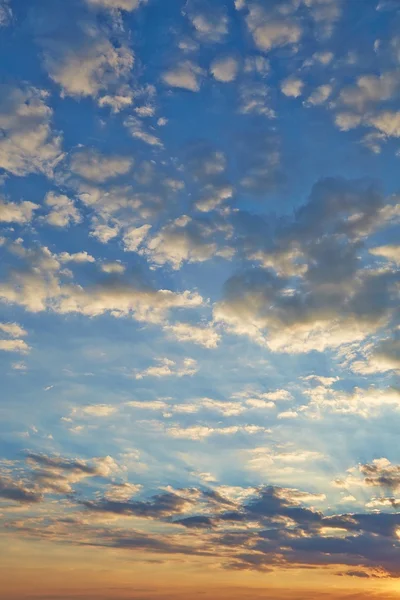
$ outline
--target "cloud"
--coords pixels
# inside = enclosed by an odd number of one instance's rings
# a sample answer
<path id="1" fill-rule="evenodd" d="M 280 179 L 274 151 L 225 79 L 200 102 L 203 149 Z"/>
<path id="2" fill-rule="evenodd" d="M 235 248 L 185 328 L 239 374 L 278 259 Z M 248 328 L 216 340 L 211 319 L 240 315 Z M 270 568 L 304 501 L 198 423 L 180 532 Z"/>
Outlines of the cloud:
<path id="1" fill-rule="evenodd" d="M 94 8 L 99 8 L 129 11 L 130 12 L 137 9 L 141 4 L 143 5 L 147 3 L 147 0 L 85 0 L 88 5 Z"/>
<path id="2" fill-rule="evenodd" d="M 264 256 L 265 269 L 250 269 L 233 276 L 226 282 L 223 299 L 214 306 L 214 318 L 235 333 L 252 337 L 257 343 L 267 345 L 272 351 L 297 353 L 313 350 L 321 351 L 364 339 L 389 323 L 394 316 L 394 300 L 392 284 L 397 278 L 396 273 L 363 268 L 359 253 L 367 236 L 385 226 L 397 211 L 396 204 L 385 204 L 385 199 L 372 188 L 365 188 L 361 182 L 346 182 L 332 179 L 319 182 L 314 187 L 307 204 L 298 209 L 291 225 L 287 221 L 280 232 L 278 227 L 274 235 L 274 243 L 269 251 L 263 251 L 263 255 L 251 253 L 253 243 L 259 253 L 263 240 L 252 233 L 246 238 L 246 253 L 251 258 Z M 293 249 L 282 264 L 282 252 L 288 253 L 288 247 Z M 292 273 L 297 275 L 297 281 L 290 280 Z M 289 266 L 291 261 L 295 270 L 290 272 Z"/>
<path id="3" fill-rule="evenodd" d="M 294 44 L 300 41 L 302 34 L 302 30 L 298 22 L 290 17 L 283 18 L 276 15 L 271 15 L 264 11 L 260 6 L 255 5 L 250 7 L 248 15 L 246 19 L 248 27 L 253 36 L 254 41 L 257 47 L 263 51 L 268 51 L 278 47 Z"/>
<path id="4" fill-rule="evenodd" d="M 5 333 L 11 337 L 14 338 L 22 337 L 27 335 L 27 331 L 17 323 L 1 323 L 0 321 L 0 331 L 1 331 Z"/>
<path id="5" fill-rule="evenodd" d="M 0 350 L 8 352 L 17 352 L 25 354 L 31 349 L 24 340 L 16 338 L 21 338 L 27 335 L 27 331 L 22 327 L 18 324 L 14 322 L 4 323 L 0 322 L 0 332 L 7 335 L 10 339 L 0 339 Z"/>
<path id="6" fill-rule="evenodd" d="M 216 256 L 231 258 L 232 254 L 226 247 L 219 247 L 218 241 L 220 236 L 224 233 L 223 226 L 219 226 L 218 219 L 215 222 L 192 218 L 186 215 L 182 215 L 173 221 L 164 225 L 158 233 L 147 241 L 146 247 L 142 252 L 157 266 L 169 264 L 176 270 L 180 269 L 183 262 L 193 263 L 206 261 Z"/>
<path id="7" fill-rule="evenodd" d="M 158 147 L 163 147 L 161 140 L 153 133 L 146 131 L 142 122 L 140 119 L 131 116 L 125 120 L 124 124 L 127 128 L 132 136 L 134 138 L 138 139 L 151 146 Z"/>
<path id="8" fill-rule="evenodd" d="M 191 503 L 187 499 L 183 498 L 179 495 L 172 493 L 164 493 L 152 497 L 150 501 L 113 501 L 104 499 L 103 501 L 95 502 L 83 502 L 83 505 L 89 510 L 128 516 L 135 516 L 153 519 L 169 517 L 173 515 L 182 513 Z"/>
<path id="9" fill-rule="evenodd" d="M 33 480 L 36 489 L 40 490 L 41 494 L 71 494 L 74 490 L 73 485 L 78 483 L 87 478 L 95 477 L 99 477 L 107 479 L 118 471 L 119 467 L 113 458 L 109 456 L 93 459 L 89 462 L 82 459 L 71 459 L 58 456 L 52 456 L 30 452 L 27 455 L 27 463 L 32 469 L 30 476 Z"/>
<path id="10" fill-rule="evenodd" d="M 147 236 L 151 228 L 152 225 L 146 224 L 139 227 L 133 227 L 126 230 L 123 236 L 124 247 L 125 251 L 130 252 L 136 252 L 141 244 L 143 243 Z"/>
<path id="11" fill-rule="evenodd" d="M 181 322 L 165 326 L 165 330 L 174 336 L 179 342 L 190 342 L 209 348 L 216 348 L 221 338 L 221 337 L 211 326 L 201 327 L 186 322 Z"/>
<path id="12" fill-rule="evenodd" d="M 64 95 L 76 97 L 98 97 L 100 92 L 112 90 L 117 91 L 130 75 L 134 62 L 134 57 L 117 19 L 111 12 L 105 23 L 97 19 L 93 11 L 83 9 L 86 3 L 78 3 L 73 0 L 66 6 L 64 2 L 57 1 L 45 2 L 31 9 L 31 19 L 36 41 L 41 49 L 44 67 L 52 80 L 60 86 Z M 96 3 L 99 8 L 113 7 L 111 2 L 99 0 L 91 3 L 93 7 Z M 129 9 L 128 0 L 115 3 L 116 8 Z"/>
<path id="13" fill-rule="evenodd" d="M 63 157 L 61 146 L 61 136 L 53 133 L 51 126 L 53 111 L 46 103 L 48 92 L 32 87 L 17 87 L 1 83 L 0 90 L 0 127 L 3 132 L 0 141 L 0 167 L 16 176 L 24 176 L 30 173 L 43 173 L 51 177 L 55 166 Z M 34 209 L 35 205 L 25 202 L 25 211 L 29 212 L 29 208 Z"/>
<path id="14" fill-rule="evenodd" d="M 16 481 L 9 477 L 0 475 L 0 498 L 24 504 L 32 504 L 40 502 L 42 498 L 41 494 L 34 489 L 30 489 L 21 481 Z"/>
<path id="15" fill-rule="evenodd" d="M 281 83 L 281 90 L 283 94 L 289 97 L 297 98 L 297 97 L 301 96 L 303 87 L 304 87 L 304 83 L 301 79 L 290 77 L 286 79 Z"/>
<path id="16" fill-rule="evenodd" d="M 83 286 L 72 283 L 62 283 L 59 276 L 60 263 L 46 247 L 28 251 L 18 246 L 21 259 L 26 262 L 26 268 L 21 270 L 15 269 L 8 280 L 4 280 L 0 285 L 0 298 L 7 303 L 19 305 L 32 312 L 39 312 L 49 309 L 59 314 L 78 313 L 89 316 L 94 316 L 109 313 L 116 317 L 132 315 L 139 321 L 157 323 L 164 321 L 169 310 L 173 308 L 186 308 L 202 306 L 203 300 L 198 293 L 186 291 L 180 293 L 165 289 L 155 290 L 138 279 L 135 284 L 121 279 L 117 281 L 105 281 L 95 284 Z"/>
<path id="17" fill-rule="evenodd" d="M 154 377 L 159 378 L 173 376 L 177 377 L 192 376 L 198 371 L 197 363 L 194 359 L 186 358 L 179 364 L 174 361 L 166 358 L 157 359 L 157 365 L 149 367 L 143 371 L 136 372 L 135 379 L 142 379 L 145 377 Z"/>
<path id="18" fill-rule="evenodd" d="M 24 201 L 18 204 L 17 203 L 4 201 L 0 199 L 0 222 L 5 223 L 11 223 L 24 224 L 28 223 L 33 219 L 34 211 L 39 210 L 39 205 L 36 204 L 29 201 Z"/>
<path id="19" fill-rule="evenodd" d="M 222 82 L 226 83 L 231 82 L 236 78 L 238 70 L 238 62 L 235 58 L 231 57 L 225 57 L 221 58 L 218 58 L 213 61 L 210 67 L 210 71 L 216 80 Z"/>
<path id="20" fill-rule="evenodd" d="M 172 427 L 167 429 L 167 433 L 170 437 L 181 439 L 202 440 L 214 435 L 220 435 L 225 436 L 234 435 L 238 433 L 253 435 L 259 433 L 270 433 L 270 430 L 258 425 L 242 425 L 222 427 L 212 427 L 201 425 L 195 425 L 193 426 L 184 428 L 182 427 Z"/>
<path id="21" fill-rule="evenodd" d="M 111 415 L 117 411 L 117 407 L 111 405 L 101 404 L 95 404 L 74 408 L 72 411 L 72 417 L 79 416 L 107 417 Z"/>
<path id="22" fill-rule="evenodd" d="M 111 274 L 121 274 L 125 272 L 125 266 L 118 262 L 111 262 L 107 263 L 103 263 L 101 266 L 101 270 L 106 273 Z"/>
<path id="23" fill-rule="evenodd" d="M 29 351 L 29 347 L 24 340 L 14 339 L 5 340 L 0 338 L 0 351 L 13 352 L 26 353 Z"/>
<path id="24" fill-rule="evenodd" d="M 199 40 L 210 43 L 221 42 L 225 38 L 228 33 L 229 27 L 229 20 L 223 8 L 210 0 L 188 0 L 185 7 L 186 12 L 193 27 L 195 35 Z"/>
<path id="25" fill-rule="evenodd" d="M 332 86 L 329 84 L 323 84 L 325 85 L 318 86 L 310 95 L 305 102 L 305 106 L 318 106 L 326 102 L 332 93 Z"/>
<path id="26" fill-rule="evenodd" d="M 205 71 L 191 61 L 185 61 L 180 63 L 176 66 L 164 72 L 162 76 L 164 83 L 172 87 L 184 89 L 194 92 L 200 91 L 201 79 Z"/>
<path id="27" fill-rule="evenodd" d="M 380 257 L 382 257 L 400 266 L 400 246 L 394 244 L 390 245 L 379 246 L 369 249 L 370 254 Z"/>
<path id="28" fill-rule="evenodd" d="M 71 262 L 78 263 L 94 263 L 96 259 L 85 251 L 75 253 L 71 254 L 67 252 L 63 252 L 58 255 L 58 259 L 63 263 L 67 263 Z"/>
<path id="29" fill-rule="evenodd" d="M 12 9 L 10 8 L 8 0 L 2 0 L 2 2 L 0 5 L 0 27 L 5 27 L 9 25 L 11 21 L 13 16 Z"/>
<path id="30" fill-rule="evenodd" d="M 81 222 L 82 218 L 78 210 L 75 206 L 73 201 L 64 195 L 59 195 L 52 192 L 48 192 L 45 198 L 45 203 L 51 208 L 50 212 L 46 215 L 45 219 L 48 224 L 57 227 L 67 227 L 71 224 L 76 224 Z"/>
<path id="31" fill-rule="evenodd" d="M 369 119 L 369 124 L 373 125 L 376 129 L 384 134 L 389 137 L 400 137 L 400 112 L 388 111 L 382 111 Z"/>
<path id="32" fill-rule="evenodd" d="M 89 181 L 97 183 L 103 183 L 108 180 L 128 173 L 132 166 L 133 162 L 131 158 L 119 156 L 109 156 L 101 154 L 94 150 L 87 149 L 77 152 L 72 156 L 70 168 L 72 172 Z"/>

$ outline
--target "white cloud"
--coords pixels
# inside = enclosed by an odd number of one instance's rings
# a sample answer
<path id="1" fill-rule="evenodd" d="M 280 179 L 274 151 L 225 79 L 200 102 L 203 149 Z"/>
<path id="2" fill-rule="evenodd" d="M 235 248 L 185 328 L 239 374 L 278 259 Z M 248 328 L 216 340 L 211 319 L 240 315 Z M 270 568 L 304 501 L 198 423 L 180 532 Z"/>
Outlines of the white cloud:
<path id="1" fill-rule="evenodd" d="M 189 18 L 193 26 L 195 35 L 199 40 L 212 43 L 222 41 L 228 32 L 229 20 L 222 7 L 210 0 L 188 0 L 185 7 Z"/>
<path id="2" fill-rule="evenodd" d="M 29 347 L 24 340 L 12 339 L 8 340 L 0 339 L 0 351 L 13 352 L 26 353 L 29 351 Z"/>
<path id="3" fill-rule="evenodd" d="M 291 44 L 295 44 L 300 41 L 302 34 L 302 30 L 299 23 L 289 17 L 284 18 L 266 13 L 260 6 L 251 6 L 247 20 L 247 24 L 253 36 L 256 46 L 261 50 L 268 51 L 274 48 L 285 46 Z"/>
<path id="4" fill-rule="evenodd" d="M 31 222 L 35 210 L 39 209 L 39 205 L 36 204 L 29 201 L 24 201 L 20 203 L 8 202 L 5 201 L 0 198 L 0 222 L 7 223 L 12 223 L 25 224 Z"/>
<path id="5" fill-rule="evenodd" d="M 216 80 L 225 83 L 233 81 L 236 77 L 238 72 L 238 62 L 235 58 L 231 57 L 222 57 L 224 58 L 215 59 L 212 63 L 210 67 L 210 71 Z"/>
<path id="6" fill-rule="evenodd" d="M 217 347 L 221 337 L 211 326 L 201 327 L 187 323 L 181 322 L 166 326 L 165 330 L 169 332 L 178 340 L 182 342 L 191 342 L 209 348 L 213 348 Z"/>
<path id="7" fill-rule="evenodd" d="M 146 248 L 142 253 L 150 258 L 155 265 L 163 265 L 167 263 L 171 264 L 172 268 L 179 269 L 184 261 L 190 262 L 190 263 L 207 261 L 216 256 L 231 258 L 233 253 L 225 247 L 219 248 L 217 243 L 211 240 L 210 237 L 214 232 L 214 228 L 208 228 L 197 222 L 185 215 L 183 215 L 166 225 L 152 238 L 147 243 Z"/>
<path id="8" fill-rule="evenodd" d="M 287 419 L 298 418 L 298 416 L 299 416 L 297 412 L 293 410 L 288 410 L 290 411 L 285 411 L 278 414 L 277 418 L 280 419 Z"/>
<path id="9" fill-rule="evenodd" d="M 372 248 L 369 250 L 370 254 L 382 257 L 400 266 L 400 245 L 385 245 L 377 247 Z"/>
<path id="10" fill-rule="evenodd" d="M 85 149 L 78 152 L 72 156 L 70 168 L 72 172 L 87 180 L 97 183 L 102 183 L 112 178 L 127 174 L 130 170 L 133 164 L 133 160 L 128 157 L 108 155 L 101 154 L 94 150 Z"/>
<path id="11" fill-rule="evenodd" d="M 202 212 L 209 212 L 215 209 L 221 205 L 225 201 L 232 197 L 234 191 L 232 186 L 228 185 L 220 185 L 208 184 L 203 190 L 201 199 L 195 203 L 196 209 Z"/>
<path id="12" fill-rule="evenodd" d="M 176 363 L 176 362 L 166 358 L 157 359 L 157 365 L 149 367 L 143 371 L 136 373 L 135 378 L 138 379 L 142 379 L 145 377 L 154 377 L 159 378 L 173 376 L 177 377 L 192 376 L 198 371 L 197 363 L 194 359 L 186 358 L 180 363 Z"/>
<path id="13" fill-rule="evenodd" d="M 164 147 L 161 141 L 155 134 L 145 130 L 143 122 L 139 119 L 131 116 L 125 120 L 124 124 L 130 133 L 132 137 L 138 139 L 151 146 L 160 147 Z"/>
<path id="14" fill-rule="evenodd" d="M 323 104 L 330 96 L 332 92 L 332 85 L 326 84 L 317 87 L 310 95 L 307 99 L 305 103 L 306 105 L 310 105 L 317 106 Z"/>
<path id="15" fill-rule="evenodd" d="M 81 216 L 73 201 L 65 195 L 49 192 L 45 198 L 45 202 L 52 210 L 46 215 L 45 219 L 48 224 L 57 227 L 66 227 L 72 224 L 76 224 L 81 222 Z"/>
<path id="16" fill-rule="evenodd" d="M 118 262 L 110 262 L 106 263 L 101 264 L 101 270 L 106 273 L 111 274 L 121 274 L 125 272 L 125 266 Z"/>
<path id="17" fill-rule="evenodd" d="M 211 427 L 199 425 L 185 428 L 181 427 L 172 427 L 167 430 L 168 435 L 174 438 L 196 440 L 200 441 L 213 435 L 226 435 L 224 436 L 234 435 L 238 433 L 244 433 L 250 435 L 261 433 L 269 433 L 270 431 L 260 426 L 252 425 L 231 426 L 225 427 Z"/>
<path id="18" fill-rule="evenodd" d="M 0 331 L 7 334 L 8 335 L 13 338 L 23 337 L 27 335 L 27 331 L 22 327 L 18 324 L 14 322 L 4 323 L 0 323 Z"/>
<path id="19" fill-rule="evenodd" d="M 87 263 L 85 262 L 94 263 L 96 259 L 85 251 L 75 253 L 71 254 L 67 252 L 63 252 L 58 255 L 58 259 L 63 263 L 73 262 L 78 263 Z"/>
<path id="20" fill-rule="evenodd" d="M 382 111 L 369 119 L 368 123 L 373 126 L 379 131 L 389 137 L 400 137 L 400 111 L 395 112 L 393 111 Z"/>
<path id="21" fill-rule="evenodd" d="M 296 98 L 301 96 L 304 85 L 303 81 L 298 78 L 290 77 L 286 79 L 281 83 L 281 90 L 283 94 L 287 96 Z"/>
<path id="22" fill-rule="evenodd" d="M 148 0 L 85 0 L 88 5 L 94 8 L 99 8 L 119 10 L 130 11 L 136 10 L 141 4 L 146 4 Z"/>
<path id="23" fill-rule="evenodd" d="M 44 65 L 51 79 L 61 87 L 64 95 L 80 97 L 90 96 L 95 98 L 103 91 L 109 95 L 109 90 L 118 90 L 127 79 L 134 64 L 134 57 L 132 52 L 123 36 L 123 31 L 118 25 L 118 18 L 116 23 L 110 22 L 111 31 L 101 25 L 95 17 L 88 14 L 78 14 L 74 11 L 69 11 L 67 5 L 57 2 L 50 12 L 38 7 L 39 17 L 35 22 L 38 28 L 37 42 L 41 46 Z"/>
<path id="24" fill-rule="evenodd" d="M 19 88 L 4 84 L 0 84 L 0 128 L 3 132 L 0 141 L 0 167 L 18 176 L 24 176 L 30 173 L 44 173 L 50 177 L 55 166 L 63 156 L 61 149 L 61 137 L 54 134 L 51 129 L 52 109 L 46 104 L 47 92 L 31 87 Z"/>
<path id="25" fill-rule="evenodd" d="M 25 341 L 21 339 L 16 339 L 26 336 L 27 332 L 17 323 L 0 323 L 0 332 L 2 332 L 12 339 L 0 339 L 0 351 L 12 352 L 27 353 L 30 349 L 28 345 Z"/>
<path id="26" fill-rule="evenodd" d="M 134 284 L 120 280 L 112 285 L 107 282 L 85 287 L 72 283 L 62 284 L 58 272 L 61 264 L 46 247 L 30 250 L 18 247 L 21 257 L 31 266 L 22 271 L 15 270 L 9 278 L 0 282 L 0 297 L 6 302 L 19 305 L 32 312 L 39 312 L 49 309 L 61 314 L 76 313 L 93 316 L 109 313 L 114 317 L 133 316 L 137 321 L 156 323 L 164 322 L 168 311 L 173 308 L 189 308 L 202 306 L 203 300 L 197 292 L 174 292 L 164 289 L 156 290 L 138 280 Z"/>
<path id="27" fill-rule="evenodd" d="M 8 25 L 11 22 L 13 14 L 11 9 L 9 5 L 9 1 L 7 0 L 2 0 L 1 4 L 0 5 L 0 27 L 4 27 Z"/>
<path id="28" fill-rule="evenodd" d="M 132 252 L 136 252 L 140 246 L 146 238 L 151 228 L 152 225 L 146 224 L 139 227 L 133 227 L 128 229 L 124 232 L 123 239 L 124 247 L 125 251 Z"/>
<path id="29" fill-rule="evenodd" d="M 90 405 L 79 407 L 73 409 L 71 414 L 72 418 L 82 416 L 92 416 L 101 418 L 110 416 L 117 411 L 117 407 L 111 405 L 101 404 L 93 404 L 95 405 Z"/>
<path id="30" fill-rule="evenodd" d="M 199 91 L 202 77 L 205 71 L 190 61 L 185 61 L 165 72 L 162 77 L 165 83 L 170 86 L 189 90 L 195 92 Z"/>

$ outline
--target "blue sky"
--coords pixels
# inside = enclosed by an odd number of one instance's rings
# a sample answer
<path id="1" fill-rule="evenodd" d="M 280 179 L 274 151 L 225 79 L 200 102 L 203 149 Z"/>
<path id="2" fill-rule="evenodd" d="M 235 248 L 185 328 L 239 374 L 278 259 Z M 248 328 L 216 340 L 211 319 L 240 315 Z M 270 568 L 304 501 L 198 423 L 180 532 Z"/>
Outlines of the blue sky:
<path id="1" fill-rule="evenodd" d="M 386 0 L 186 0 L 0 0 L 0 92 L 0 369 L 3 394 L 0 406 L 0 545 L 13 547 L 11 569 L 39 568 L 30 551 L 45 552 L 40 568 L 50 565 L 52 552 L 77 552 L 71 564 L 89 560 L 84 546 L 95 548 L 93 587 L 100 586 L 99 572 L 117 556 L 162 577 L 166 568 L 184 581 L 201 572 L 210 586 L 227 574 L 241 585 L 283 589 L 291 575 L 290 598 L 306 584 L 318 591 L 327 576 L 334 586 L 388 594 L 399 575 L 400 454 L 398 449 L 400 348 L 399 283 L 400 38 L 398 1 Z M 69 590 L 61 565 L 57 584 L 30 583 L 31 591 L 60 598 L 91 597 L 85 587 Z M 11 598 L 31 598 L 26 588 L 15 590 L 8 566 L 0 577 Z M 113 582 L 125 577 L 114 564 Z"/>

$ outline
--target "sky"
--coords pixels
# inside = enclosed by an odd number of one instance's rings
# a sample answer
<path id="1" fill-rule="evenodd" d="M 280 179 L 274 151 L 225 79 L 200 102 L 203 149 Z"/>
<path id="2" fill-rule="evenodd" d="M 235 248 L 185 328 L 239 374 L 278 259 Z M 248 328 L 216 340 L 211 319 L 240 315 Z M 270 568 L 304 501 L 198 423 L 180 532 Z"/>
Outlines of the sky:
<path id="1" fill-rule="evenodd" d="M 236 600 L 393 600 L 400 597 L 400 309 L 400 195 L 400 0 L 0 0 L 0 597 L 9 600 Z"/>

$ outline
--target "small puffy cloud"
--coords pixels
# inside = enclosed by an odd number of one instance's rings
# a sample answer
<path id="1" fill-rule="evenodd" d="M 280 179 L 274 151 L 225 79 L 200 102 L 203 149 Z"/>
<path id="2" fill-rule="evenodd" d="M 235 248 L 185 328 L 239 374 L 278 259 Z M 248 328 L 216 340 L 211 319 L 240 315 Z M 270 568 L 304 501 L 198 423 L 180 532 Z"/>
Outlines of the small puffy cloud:
<path id="1" fill-rule="evenodd" d="M 284 419 L 293 419 L 298 418 L 299 414 L 295 411 L 294 410 L 290 410 L 288 411 L 284 411 L 278 414 L 277 418 L 281 420 Z"/>
<path id="2" fill-rule="evenodd" d="M 343 88 L 340 94 L 339 99 L 343 104 L 352 109 L 362 112 L 369 106 L 392 98 L 400 88 L 400 76 L 398 72 L 387 72 L 383 73 L 379 76 L 373 75 L 365 75 L 358 77 L 354 85 Z"/>
<path id="3" fill-rule="evenodd" d="M 209 212 L 215 209 L 221 205 L 226 200 L 232 197 L 234 191 L 232 186 L 225 184 L 218 185 L 214 184 L 209 184 L 204 187 L 201 199 L 197 201 L 195 205 L 197 209 L 202 212 Z"/>
<path id="4" fill-rule="evenodd" d="M 326 102 L 326 101 L 330 96 L 332 92 L 332 85 L 326 84 L 317 87 L 310 95 L 307 99 L 305 103 L 307 105 L 317 106 L 322 104 Z"/>
<path id="5" fill-rule="evenodd" d="M 368 120 L 368 123 L 373 126 L 379 131 L 389 137 L 400 137 L 400 111 L 383 111 L 375 115 Z"/>
<path id="6" fill-rule="evenodd" d="M 302 30 L 298 22 L 289 16 L 285 17 L 275 15 L 271 15 L 266 12 L 259 6 L 254 5 L 250 8 L 247 20 L 247 25 L 253 36 L 255 44 L 260 50 L 269 51 L 275 48 L 298 43 L 302 35 Z"/>
<path id="7" fill-rule="evenodd" d="M 108 155 L 101 154 L 94 150 L 85 149 L 77 152 L 72 156 L 70 168 L 72 172 L 89 181 L 97 183 L 102 183 L 110 179 L 127 174 L 130 170 L 133 163 L 132 159 L 128 157 Z"/>
<path id="8" fill-rule="evenodd" d="M 86 252 L 88 251 L 80 251 L 82 252 L 73 253 L 71 254 L 67 252 L 63 252 L 58 255 L 58 259 L 63 263 L 67 263 L 71 262 L 78 263 L 95 263 L 95 258 L 91 255 Z"/>
<path id="9" fill-rule="evenodd" d="M 94 8 L 99 8 L 115 10 L 121 10 L 130 12 L 137 9 L 141 4 L 143 5 L 147 3 L 147 0 L 85 0 L 88 5 Z"/>
<path id="10" fill-rule="evenodd" d="M 152 225 L 146 224 L 139 227 L 133 227 L 129 228 L 124 232 L 123 239 L 124 247 L 125 251 L 130 252 L 136 252 L 141 244 L 142 244 L 148 235 Z"/>
<path id="11" fill-rule="evenodd" d="M 0 27 L 4 27 L 8 25 L 11 21 L 13 14 L 11 9 L 9 5 L 9 1 L 7 0 L 2 0 L 0 4 Z"/>
<path id="12" fill-rule="evenodd" d="M 57 227 L 66 227 L 72 224 L 76 224 L 81 222 L 81 216 L 73 201 L 63 194 L 56 194 L 50 191 L 45 198 L 45 204 L 51 208 L 50 212 L 46 215 L 45 219 L 48 224 Z"/>
<path id="13" fill-rule="evenodd" d="M 143 122 L 139 119 L 131 116 L 126 119 L 124 123 L 125 126 L 128 130 L 133 138 L 138 139 L 151 146 L 162 147 L 163 145 L 161 141 L 155 134 L 150 132 L 145 129 Z"/>
<path id="14" fill-rule="evenodd" d="M 172 427 L 167 430 L 167 434 L 173 438 L 182 439 L 188 439 L 201 441 L 211 436 L 217 435 L 228 436 L 238 434 L 238 433 L 243 434 L 253 435 L 261 433 L 269 433 L 269 430 L 257 425 L 242 425 L 222 427 L 216 427 L 200 425 L 185 428 L 181 427 Z"/>
<path id="15" fill-rule="evenodd" d="M 9 322 L 11 323 L 1 323 L 0 321 L 0 331 L 7 334 L 8 335 L 13 338 L 23 337 L 27 335 L 27 333 L 25 329 L 18 324 L 14 322 L 15 323 Z"/>
<path id="16" fill-rule="evenodd" d="M 0 339 L 0 350 L 7 352 L 13 352 L 26 353 L 29 351 L 29 347 L 27 343 L 23 340 L 15 339 L 7 339 L 9 340 Z"/>
<path id="17" fill-rule="evenodd" d="M 76 97 L 97 97 L 102 91 L 106 95 L 119 89 L 129 76 L 134 63 L 134 56 L 127 42 L 122 28 L 118 26 L 118 19 L 110 18 L 108 27 L 102 24 L 93 11 L 84 10 L 85 6 L 72 1 L 66 5 L 64 1 L 54 0 L 50 3 L 46 2 L 32 8 L 32 21 L 36 41 L 41 48 L 44 66 L 52 80 L 60 86 L 64 95 Z M 97 8 L 112 8 L 112 1 L 97 1 Z M 123 8 L 123 4 L 129 6 L 127 1 L 122 0 L 114 3 L 117 8 Z M 88 0 L 85 4 L 88 9 Z"/>
<path id="18" fill-rule="evenodd" d="M 0 339 L 0 350 L 7 352 L 18 352 L 23 354 L 27 353 L 30 349 L 27 343 L 24 340 L 16 338 L 21 338 L 27 335 L 27 331 L 18 324 L 14 322 L 4 323 L 0 322 L 0 332 L 8 336 L 9 339 Z"/>
<path id="19" fill-rule="evenodd" d="M 223 8 L 216 3 L 210 0 L 188 0 L 185 7 L 188 17 L 192 24 L 196 36 L 199 40 L 212 43 L 222 41 L 228 32 L 229 20 Z"/>
<path id="20" fill-rule="evenodd" d="M 231 57 L 224 57 L 222 58 L 218 58 L 213 61 L 210 67 L 210 71 L 216 80 L 225 83 L 233 81 L 236 77 L 238 72 L 238 62 L 235 58 Z"/>
<path id="21" fill-rule="evenodd" d="M 191 61 L 185 61 L 164 72 L 162 77 L 164 82 L 169 86 L 188 90 L 194 92 L 200 91 L 201 80 L 205 71 Z"/>
<path id="22" fill-rule="evenodd" d="M 123 110 L 129 107 L 133 104 L 133 94 L 130 89 L 126 89 L 115 93 L 114 95 L 108 94 L 100 97 L 98 101 L 98 105 L 102 108 L 109 107 L 113 113 L 118 113 Z"/>
<path id="23" fill-rule="evenodd" d="M 387 259 L 387 260 L 396 264 L 400 266 L 400 245 L 385 245 L 372 248 L 369 250 L 370 254 Z"/>
<path id="24" fill-rule="evenodd" d="M 121 274 L 125 272 L 125 266 L 118 262 L 107 262 L 109 263 L 104 263 L 101 265 L 101 269 L 104 273 L 111 274 Z"/>
<path id="25" fill-rule="evenodd" d="M 54 134 L 51 128 L 52 110 L 46 103 L 48 92 L 31 87 L 20 88 L 4 84 L 0 84 L 0 128 L 3 133 L 0 139 L 0 167 L 18 176 L 24 176 L 30 173 L 44 173 L 51 176 L 55 166 L 63 156 L 61 148 L 61 137 Z"/>
<path id="26" fill-rule="evenodd" d="M 92 416 L 101 418 L 102 417 L 107 417 L 111 415 L 117 411 L 117 407 L 111 405 L 101 404 L 96 404 L 92 405 L 88 405 L 72 409 L 71 417 L 73 418 L 77 416 Z"/>
<path id="27" fill-rule="evenodd" d="M 145 377 L 154 377 L 159 378 L 172 376 L 177 377 L 192 376 L 198 371 L 197 363 L 194 359 L 188 358 L 183 359 L 182 363 L 177 363 L 167 358 L 157 359 L 157 365 L 149 367 L 143 371 L 139 372 L 135 375 L 135 379 L 142 379 Z"/>
<path id="28" fill-rule="evenodd" d="M 0 198 L 0 222 L 5 223 L 11 223 L 24 224 L 28 223 L 32 220 L 35 210 L 39 209 L 39 205 L 36 204 L 29 201 L 25 201 L 18 203 L 8 202 Z"/>
<path id="29" fill-rule="evenodd" d="M 262 76 L 262 77 L 266 77 L 270 72 L 270 63 L 267 58 L 261 55 L 255 56 L 246 58 L 244 64 L 244 69 L 245 73 L 256 73 Z"/>
<path id="30" fill-rule="evenodd" d="M 149 239 L 143 252 L 157 266 L 169 263 L 175 270 L 179 269 L 184 261 L 191 262 L 204 262 L 216 256 L 231 258 L 231 252 L 226 257 L 225 248 L 219 248 L 217 243 L 210 237 L 216 232 L 215 227 L 211 227 L 209 224 L 194 220 L 184 214 L 181 217 L 163 227 L 153 238 Z"/>
<path id="31" fill-rule="evenodd" d="M 191 342 L 209 348 L 215 348 L 218 344 L 221 336 L 211 327 L 202 327 L 182 322 L 166 326 L 165 330 L 173 335 L 178 340 L 182 342 Z"/>
<path id="32" fill-rule="evenodd" d="M 290 77 L 286 79 L 281 83 L 281 90 L 283 94 L 287 96 L 296 98 L 301 96 L 303 87 L 304 85 L 303 81 L 297 78 Z"/>

